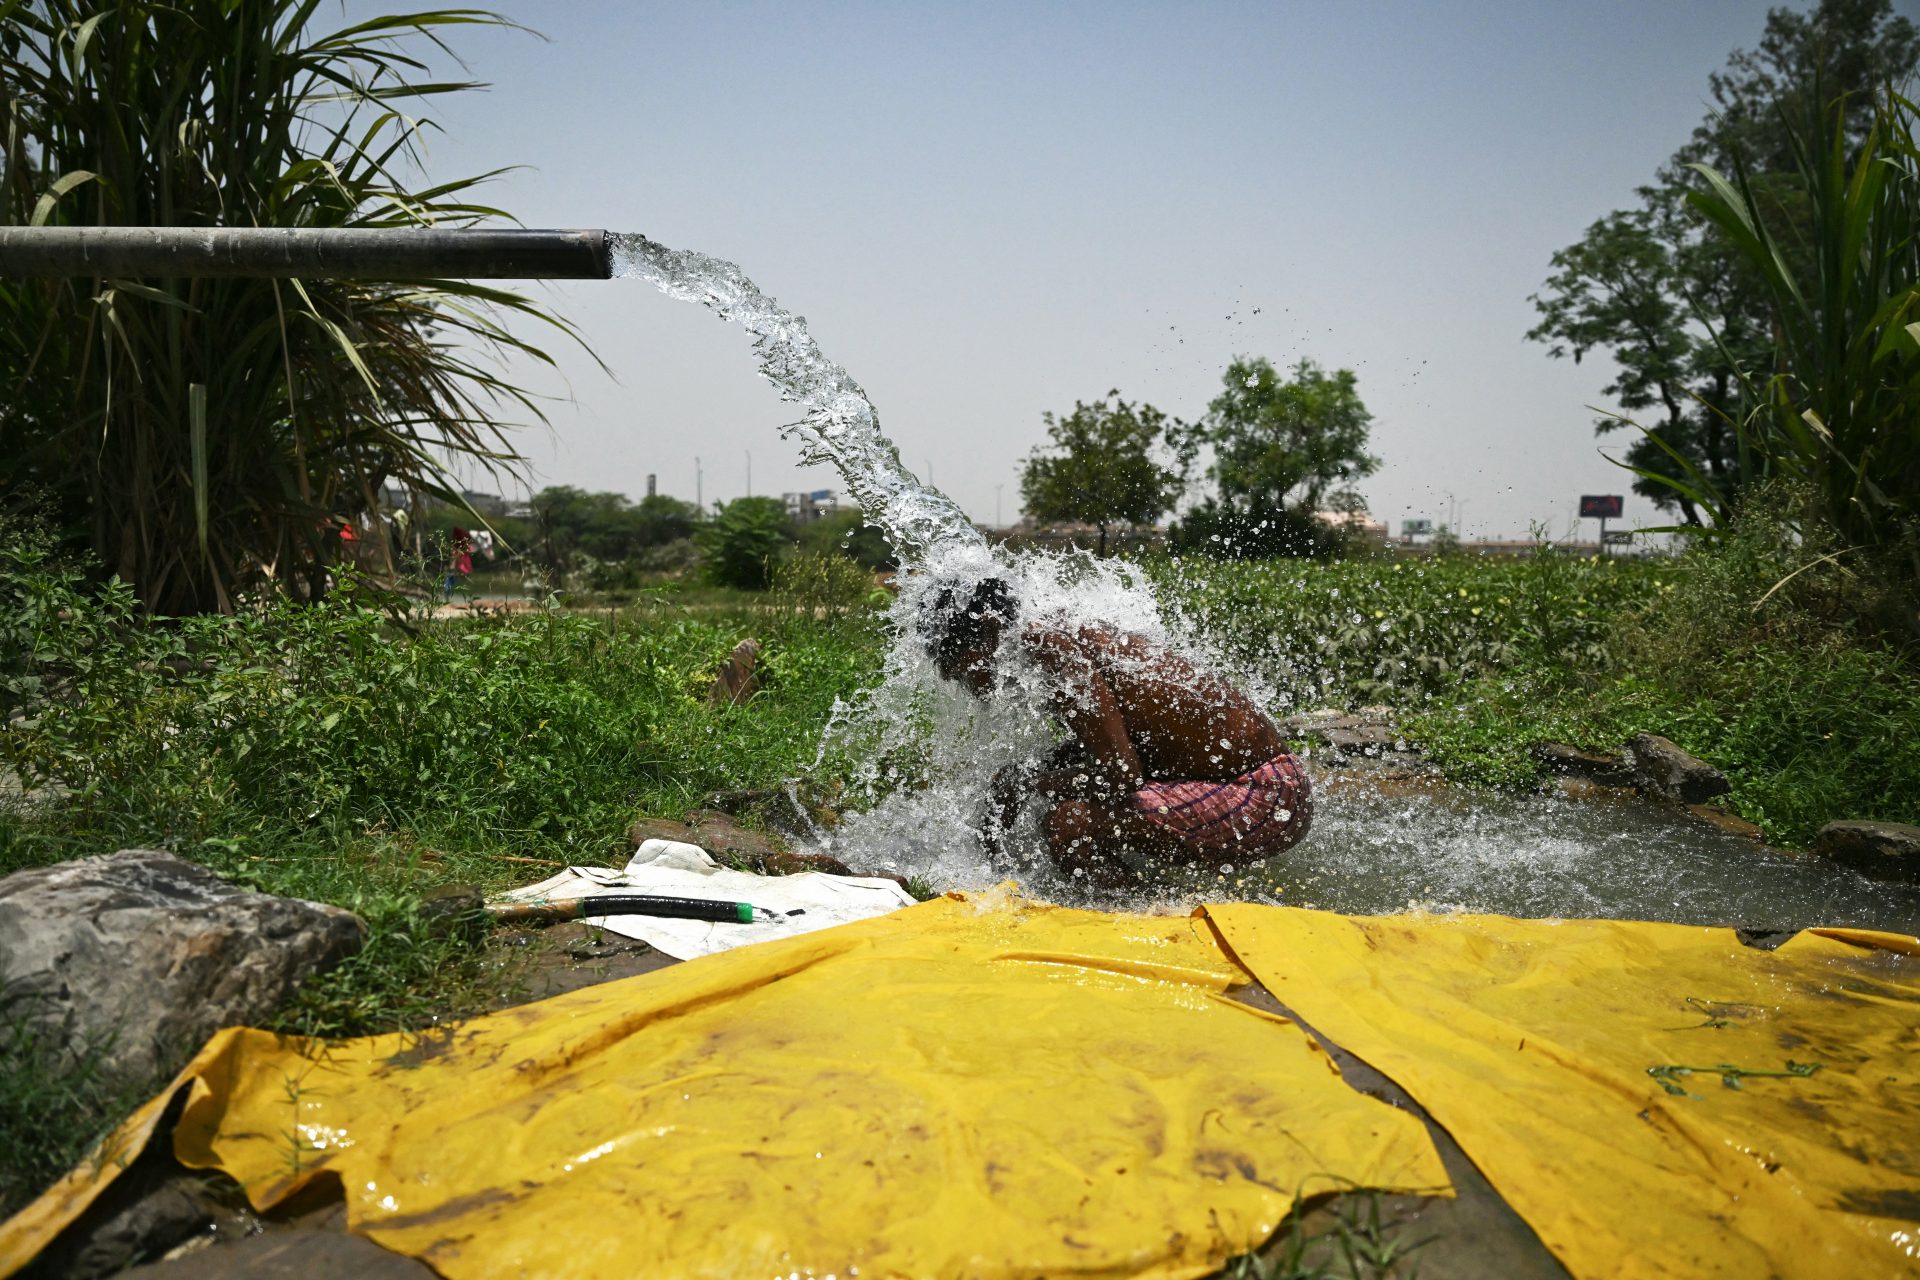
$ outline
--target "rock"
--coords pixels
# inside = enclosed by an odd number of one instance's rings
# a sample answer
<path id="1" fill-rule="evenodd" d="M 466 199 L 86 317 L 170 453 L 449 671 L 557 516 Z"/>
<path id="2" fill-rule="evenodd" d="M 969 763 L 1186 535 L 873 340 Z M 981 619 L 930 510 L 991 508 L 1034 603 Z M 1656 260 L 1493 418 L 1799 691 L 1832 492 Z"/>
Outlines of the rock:
<path id="1" fill-rule="evenodd" d="M 1815 853 L 1877 878 L 1913 881 L 1920 881 L 1920 827 L 1901 823 L 1861 820 L 1845 820 L 1828 823 L 1816 834 L 1812 848 Z"/>
<path id="2" fill-rule="evenodd" d="M 739 642 L 720 666 L 716 673 L 714 683 L 709 692 L 708 701 L 712 706 L 738 705 L 747 701 L 758 690 L 758 683 L 754 673 L 761 646 L 756 639 L 748 638 Z"/>
<path id="3" fill-rule="evenodd" d="M 1336 749 L 1349 754 L 1377 755 L 1397 749 L 1405 742 L 1389 725 L 1373 723 L 1359 723 L 1352 727 L 1329 729 L 1322 735 L 1328 744 Z"/>
<path id="4" fill-rule="evenodd" d="M 0 880 L 0 982 L 21 1014 L 48 1028 L 69 1056 L 106 1045 L 100 1068 L 104 1081 L 140 1090 L 177 1071 L 213 1032 L 224 1027 L 259 1022 L 280 1007 L 306 979 L 359 951 L 365 931 L 357 916 L 336 907 L 242 890 L 168 853 L 136 849 L 16 873 Z"/>
<path id="5" fill-rule="evenodd" d="M 1560 795 L 1572 800 L 1585 803 L 1597 803 L 1637 799 L 1637 794 L 1630 785 L 1624 786 L 1604 784 L 1580 777 L 1564 776 L 1553 779 L 1551 787 Z"/>
<path id="6" fill-rule="evenodd" d="M 459 885 L 435 891 L 422 899 L 417 908 L 418 917 L 431 935 L 456 938 L 470 944 L 485 942 L 490 923 L 482 891 L 478 887 Z"/>
<path id="7" fill-rule="evenodd" d="M 1695 804 L 1687 806 L 1689 813 L 1697 819 L 1729 834 L 1757 841 L 1764 840 L 1764 830 L 1752 822 L 1712 805 Z"/>
<path id="8" fill-rule="evenodd" d="M 739 826 L 730 815 L 714 810 L 695 810 L 686 817 L 695 834 L 694 842 L 707 849 L 716 859 L 764 874 L 783 875 L 809 871 L 821 871 L 842 875 L 852 874 L 844 863 L 827 855 L 792 852 L 776 834 L 750 830 Z"/>
<path id="9" fill-rule="evenodd" d="M 777 834 L 742 828 L 729 814 L 705 808 L 690 812 L 685 823 L 647 817 L 636 821 L 628 831 L 634 847 L 651 838 L 682 841 L 702 846 L 718 861 L 763 874 L 784 875 L 816 870 L 841 875 L 854 874 L 839 860 L 823 854 L 792 852 Z"/>
<path id="10" fill-rule="evenodd" d="M 1630 787 L 1634 781 L 1633 771 L 1622 756 L 1587 751 L 1567 743 L 1540 740 L 1529 745 L 1529 754 L 1551 774 L 1557 777 L 1581 779 L 1604 786 Z"/>
<path id="11" fill-rule="evenodd" d="M 699 836 L 690 825 L 670 819 L 643 817 L 631 824 L 628 831 L 629 848 L 636 849 L 648 839 L 659 839 L 686 843 L 699 844 Z"/>
<path id="12" fill-rule="evenodd" d="M 362 1237 L 339 1230 L 272 1231 L 228 1243 L 222 1243 L 126 1273 L 128 1280 L 299 1280 L 319 1276 L 350 1276 L 358 1280 L 433 1280 L 437 1273 L 421 1262 L 388 1250 Z"/>
<path id="13" fill-rule="evenodd" d="M 1643 792 L 1660 799 L 1691 805 L 1700 804 L 1730 791 L 1730 784 L 1724 774 L 1705 762 L 1685 752 L 1668 738 L 1640 732 L 1626 743 L 1625 757 L 1636 783 Z"/>

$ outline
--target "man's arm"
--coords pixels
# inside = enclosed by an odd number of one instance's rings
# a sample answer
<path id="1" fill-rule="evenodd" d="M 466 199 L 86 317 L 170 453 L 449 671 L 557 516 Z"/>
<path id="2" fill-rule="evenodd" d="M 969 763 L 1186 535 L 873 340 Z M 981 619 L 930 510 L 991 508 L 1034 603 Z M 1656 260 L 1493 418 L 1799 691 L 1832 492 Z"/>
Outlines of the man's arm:
<path id="1" fill-rule="evenodd" d="M 1089 780 L 1094 790 L 1133 791 L 1143 782 L 1143 773 L 1137 752 L 1131 744 L 1120 708 L 1110 685 L 1082 646 L 1084 642 L 1055 631 L 1030 633 L 1029 646 L 1037 664 L 1055 678 L 1056 688 L 1052 698 L 1055 713 L 1090 759 Z"/>

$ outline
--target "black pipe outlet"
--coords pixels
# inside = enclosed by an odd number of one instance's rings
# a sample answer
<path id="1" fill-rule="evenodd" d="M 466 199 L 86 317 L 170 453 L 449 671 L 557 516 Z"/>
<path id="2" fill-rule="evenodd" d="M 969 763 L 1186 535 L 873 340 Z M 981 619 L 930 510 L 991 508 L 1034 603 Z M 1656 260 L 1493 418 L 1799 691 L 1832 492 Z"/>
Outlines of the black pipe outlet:
<path id="1" fill-rule="evenodd" d="M 42 228 L 0 227 L 0 277 L 186 278 L 191 277 L 247 277 L 409 280 L 416 279 L 604 279 L 611 276 L 611 239 L 605 230 L 485 229 L 315 229 L 141 227 Z"/>

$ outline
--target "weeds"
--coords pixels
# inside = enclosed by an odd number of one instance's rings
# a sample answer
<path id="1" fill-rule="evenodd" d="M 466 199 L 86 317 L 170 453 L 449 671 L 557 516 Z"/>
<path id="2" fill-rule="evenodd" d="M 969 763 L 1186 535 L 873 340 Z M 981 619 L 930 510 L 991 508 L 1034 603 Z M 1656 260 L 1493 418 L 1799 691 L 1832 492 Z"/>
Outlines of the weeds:
<path id="1" fill-rule="evenodd" d="M 1262 1249 L 1234 1259 L 1221 1273 L 1223 1280 L 1414 1280 L 1418 1269 L 1409 1262 L 1426 1241 L 1412 1239 L 1384 1219 L 1382 1193 L 1363 1189 L 1337 1197 L 1330 1208 L 1331 1224 L 1323 1231 L 1308 1230 L 1304 1201 L 1297 1193 L 1284 1226 Z"/>
<path id="2" fill-rule="evenodd" d="M 0 991 L 0 1133 L 8 1137 L 0 1149 L 0 1220 L 4 1220 L 94 1149 L 132 1108 L 162 1082 L 156 1080 L 144 1088 L 118 1084 L 109 1079 L 103 1068 L 112 1049 L 111 1040 L 85 1043 L 32 1017 L 19 994 Z"/>

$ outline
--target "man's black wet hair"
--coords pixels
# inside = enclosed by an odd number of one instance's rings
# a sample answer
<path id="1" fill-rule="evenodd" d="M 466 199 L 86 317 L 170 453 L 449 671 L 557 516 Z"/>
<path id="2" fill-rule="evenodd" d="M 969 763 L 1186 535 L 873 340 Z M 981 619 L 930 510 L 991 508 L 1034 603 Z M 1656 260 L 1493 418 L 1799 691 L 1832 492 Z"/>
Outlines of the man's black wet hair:
<path id="1" fill-rule="evenodd" d="M 930 656 L 942 667 L 986 643 L 988 627 L 996 621 L 1002 627 L 1016 619 L 1017 608 L 1011 588 L 1003 578 L 992 577 L 979 581 L 968 596 L 966 583 L 948 584 L 933 594 L 924 614 L 921 638 Z"/>

